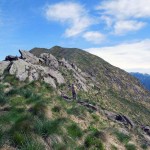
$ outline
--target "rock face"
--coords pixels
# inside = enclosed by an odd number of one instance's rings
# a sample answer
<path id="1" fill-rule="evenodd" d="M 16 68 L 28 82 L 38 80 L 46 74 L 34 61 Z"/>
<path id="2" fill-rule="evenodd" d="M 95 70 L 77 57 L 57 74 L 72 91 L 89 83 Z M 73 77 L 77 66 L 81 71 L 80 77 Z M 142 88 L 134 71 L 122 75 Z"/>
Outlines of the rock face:
<path id="1" fill-rule="evenodd" d="M 29 52 L 28 51 L 20 50 L 19 51 L 21 55 L 21 59 L 23 59 L 27 62 L 34 64 L 39 64 L 40 60 L 39 62 L 39 58 L 38 58 Z"/>
<path id="2" fill-rule="evenodd" d="M 10 63 L 9 61 L 3 61 L 1 62 L 0 63 L 0 76 L 3 75 L 3 74 L 5 70 L 5 68 L 6 70 Z"/>
<path id="3" fill-rule="evenodd" d="M 42 53 L 40 56 L 40 57 L 43 61 L 43 64 L 52 68 L 57 69 L 58 69 L 59 65 L 59 64 L 56 58 L 52 55 L 48 53 Z"/>

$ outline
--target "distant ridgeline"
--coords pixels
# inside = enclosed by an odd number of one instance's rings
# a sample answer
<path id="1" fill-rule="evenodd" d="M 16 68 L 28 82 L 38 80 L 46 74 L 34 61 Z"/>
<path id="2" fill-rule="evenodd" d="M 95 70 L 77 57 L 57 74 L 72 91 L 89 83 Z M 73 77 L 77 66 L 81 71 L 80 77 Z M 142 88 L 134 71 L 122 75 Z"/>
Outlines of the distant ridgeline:
<path id="1" fill-rule="evenodd" d="M 139 79 L 142 84 L 146 89 L 150 90 L 150 75 L 149 74 L 135 73 L 132 72 L 131 75 L 132 75 L 138 79 Z"/>

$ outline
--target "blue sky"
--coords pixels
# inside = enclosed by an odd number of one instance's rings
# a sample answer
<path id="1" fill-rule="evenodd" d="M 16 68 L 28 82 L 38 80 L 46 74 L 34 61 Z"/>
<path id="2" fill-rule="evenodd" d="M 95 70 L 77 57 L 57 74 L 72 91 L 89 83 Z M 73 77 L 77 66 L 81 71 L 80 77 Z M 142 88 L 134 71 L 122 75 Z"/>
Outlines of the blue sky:
<path id="1" fill-rule="evenodd" d="M 66 0 L 64 1 L 56 0 L 0 0 L 0 60 L 3 60 L 7 54 L 18 55 L 18 50 L 20 49 L 29 50 L 35 47 L 40 47 L 49 48 L 56 45 L 64 47 L 77 47 L 88 51 L 103 58 L 110 63 L 127 71 L 133 71 L 137 72 L 150 73 L 150 0 L 79 0 Z"/>

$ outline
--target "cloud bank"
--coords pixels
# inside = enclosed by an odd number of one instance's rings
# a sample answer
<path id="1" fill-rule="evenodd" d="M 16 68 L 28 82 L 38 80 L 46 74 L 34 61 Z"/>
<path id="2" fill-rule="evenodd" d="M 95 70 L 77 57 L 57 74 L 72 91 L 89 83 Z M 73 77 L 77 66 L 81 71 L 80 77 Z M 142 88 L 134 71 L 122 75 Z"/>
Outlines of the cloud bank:
<path id="1" fill-rule="evenodd" d="M 86 49 L 87 51 L 100 57 L 104 59 L 113 65 L 131 72 L 131 71 L 136 72 L 134 71 L 145 73 L 149 73 L 150 75 L 150 39 L 145 40 L 141 41 L 138 42 L 121 44 L 113 46 L 108 47 L 92 48 Z"/>

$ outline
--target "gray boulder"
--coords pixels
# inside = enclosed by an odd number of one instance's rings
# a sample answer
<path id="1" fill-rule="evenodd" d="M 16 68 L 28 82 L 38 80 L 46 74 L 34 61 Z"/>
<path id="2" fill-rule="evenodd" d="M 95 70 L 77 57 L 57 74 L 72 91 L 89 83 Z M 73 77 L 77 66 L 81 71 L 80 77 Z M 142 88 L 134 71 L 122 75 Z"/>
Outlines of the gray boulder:
<path id="1" fill-rule="evenodd" d="M 26 62 L 34 64 L 39 64 L 40 62 L 39 58 L 38 58 L 31 53 L 27 51 L 21 50 L 19 50 L 19 51 L 21 55 L 21 59 L 24 59 Z"/>
<path id="2" fill-rule="evenodd" d="M 3 75 L 4 72 L 8 67 L 10 63 L 9 61 L 1 61 L 0 64 L 0 76 Z"/>
<path id="3" fill-rule="evenodd" d="M 52 78 L 48 76 L 46 77 L 44 77 L 43 80 L 45 83 L 49 84 L 54 88 L 56 88 L 55 80 Z"/>
<path id="4" fill-rule="evenodd" d="M 59 64 L 57 60 L 52 54 L 46 53 L 42 53 L 40 56 L 40 57 L 43 61 L 43 65 L 44 63 L 45 65 L 55 69 L 58 69 L 59 65 Z"/>
<path id="5" fill-rule="evenodd" d="M 52 69 L 49 69 L 48 73 L 52 78 L 56 79 L 56 80 L 58 84 L 62 84 L 65 83 L 65 80 L 61 73 Z"/>
<path id="6" fill-rule="evenodd" d="M 20 81 L 25 81 L 28 77 L 28 75 L 29 65 L 30 67 L 29 63 L 28 63 L 21 59 L 20 59 L 16 61 L 13 61 L 12 65 L 10 67 L 9 72 L 11 75 L 15 75 Z"/>

